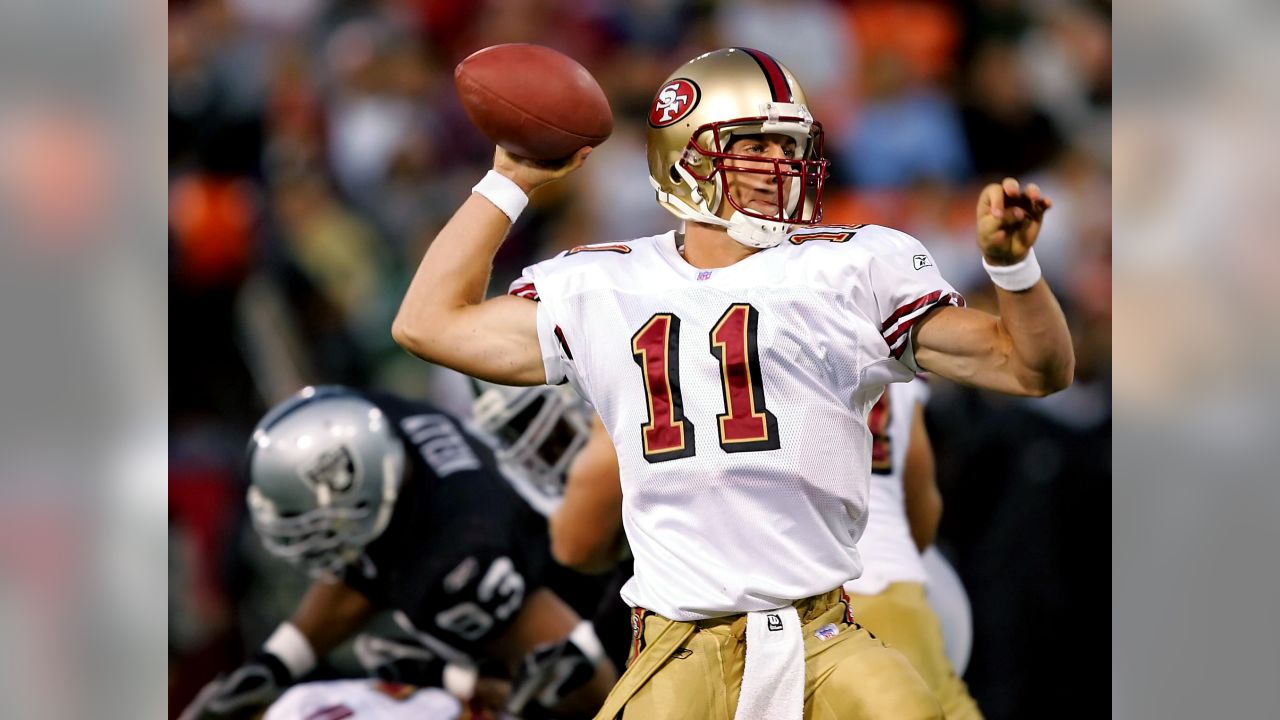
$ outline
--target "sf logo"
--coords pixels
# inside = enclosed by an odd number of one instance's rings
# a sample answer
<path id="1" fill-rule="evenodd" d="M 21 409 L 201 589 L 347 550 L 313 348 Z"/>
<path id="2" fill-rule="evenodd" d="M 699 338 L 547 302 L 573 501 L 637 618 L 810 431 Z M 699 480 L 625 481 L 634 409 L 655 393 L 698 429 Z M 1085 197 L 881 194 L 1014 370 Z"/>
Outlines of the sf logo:
<path id="1" fill-rule="evenodd" d="M 650 124 L 656 127 L 661 127 L 672 124 L 688 114 L 697 103 L 699 96 L 699 91 L 696 85 L 691 81 L 683 79 L 674 79 L 661 88 L 656 98 L 649 117 Z"/>

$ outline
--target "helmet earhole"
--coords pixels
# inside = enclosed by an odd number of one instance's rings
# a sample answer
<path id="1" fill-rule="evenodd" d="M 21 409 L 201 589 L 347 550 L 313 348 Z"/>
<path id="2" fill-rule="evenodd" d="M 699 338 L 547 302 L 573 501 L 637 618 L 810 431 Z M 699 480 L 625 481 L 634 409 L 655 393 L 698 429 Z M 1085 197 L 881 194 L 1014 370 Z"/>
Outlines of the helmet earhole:
<path id="1" fill-rule="evenodd" d="M 669 173 L 673 182 L 680 183 L 682 179 L 674 165 L 670 167 Z"/>

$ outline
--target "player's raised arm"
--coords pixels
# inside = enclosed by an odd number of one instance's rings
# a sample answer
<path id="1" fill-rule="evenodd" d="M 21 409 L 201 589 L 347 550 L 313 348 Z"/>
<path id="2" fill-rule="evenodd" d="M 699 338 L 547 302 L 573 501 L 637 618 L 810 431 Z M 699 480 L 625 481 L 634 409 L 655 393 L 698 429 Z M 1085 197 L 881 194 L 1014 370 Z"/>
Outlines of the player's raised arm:
<path id="1" fill-rule="evenodd" d="M 493 168 L 437 235 L 422 260 L 391 328 L 395 341 L 412 354 L 478 378 L 511 385 L 536 385 L 546 381 L 538 337 L 536 302 L 510 295 L 484 301 L 494 257 L 514 219 L 524 207 L 530 192 L 579 168 L 591 148 L 583 147 L 562 164 L 554 166 L 519 158 L 498 147 Z"/>
<path id="2" fill-rule="evenodd" d="M 1042 277 L 1032 249 L 1046 212 L 1053 203 L 1032 183 L 1023 192 L 1017 180 L 1007 177 L 1002 184 L 990 184 L 982 191 L 977 208 L 978 234 L 985 265 L 996 287 L 999 316 L 961 307 L 941 307 L 931 312 L 913 327 L 916 360 L 921 368 L 962 383 L 1016 395 L 1044 396 L 1068 387 L 1073 379 L 1075 358 L 1068 326 L 1059 304 Z"/>

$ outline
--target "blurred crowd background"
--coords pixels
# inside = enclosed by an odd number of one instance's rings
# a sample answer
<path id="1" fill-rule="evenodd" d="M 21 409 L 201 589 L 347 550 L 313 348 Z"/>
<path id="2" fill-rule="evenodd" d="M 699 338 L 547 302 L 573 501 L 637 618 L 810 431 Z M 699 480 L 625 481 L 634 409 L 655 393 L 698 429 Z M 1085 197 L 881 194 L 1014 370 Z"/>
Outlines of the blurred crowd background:
<path id="1" fill-rule="evenodd" d="M 455 93 L 451 69 L 472 51 L 504 42 L 534 42 L 567 52 L 594 73 L 612 103 L 617 130 L 576 175 L 537 196 L 497 258 L 492 292 L 501 292 L 525 265 L 577 244 L 634 238 L 670 229 L 676 221 L 656 204 L 646 178 L 643 119 L 654 92 L 672 69 L 701 52 L 728 45 L 765 49 L 796 72 L 826 133 L 834 174 L 825 206 L 830 223 L 880 223 L 914 234 L 933 252 L 943 273 L 977 307 L 993 303 L 974 239 L 974 205 L 981 185 L 1008 175 L 1039 183 L 1054 202 L 1036 251 L 1072 325 L 1078 357 L 1076 382 L 1067 392 L 1037 401 L 1002 398 L 937 382 L 928 415 L 945 507 L 939 546 L 958 568 L 973 603 L 975 641 L 966 680 L 989 719 L 1095 715 L 1107 712 L 1107 665 L 1082 613 L 1097 612 L 1109 550 L 1111 466 L 1111 3 L 1105 0 L 489 0 L 170 0 L 168 25 L 169 343 L 169 646 L 171 714 L 215 671 L 231 667 L 283 617 L 303 583 L 265 558 L 246 524 L 239 460 L 250 429 L 266 408 L 308 383 L 342 383 L 428 398 L 465 415 L 471 392 L 463 379 L 406 356 L 390 339 L 390 320 L 427 244 L 491 163 L 492 147 L 468 122 Z"/>

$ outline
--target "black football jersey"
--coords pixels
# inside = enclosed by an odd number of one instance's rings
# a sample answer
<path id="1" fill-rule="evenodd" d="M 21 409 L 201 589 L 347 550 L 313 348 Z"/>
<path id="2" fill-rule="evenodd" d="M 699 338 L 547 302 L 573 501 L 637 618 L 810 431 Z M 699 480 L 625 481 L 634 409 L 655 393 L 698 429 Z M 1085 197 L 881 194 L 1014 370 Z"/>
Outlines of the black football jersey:
<path id="1" fill-rule="evenodd" d="M 367 547 L 365 555 L 345 572 L 342 580 L 383 608 L 393 610 L 398 623 L 421 643 L 448 662 L 485 657 L 484 644 L 501 635 L 519 611 L 526 597 L 541 584 L 551 559 L 545 518 L 528 506 L 499 471 L 491 448 L 452 416 L 427 403 L 383 395 L 368 396 L 395 423 L 406 446 L 410 466 L 385 533 Z"/>

